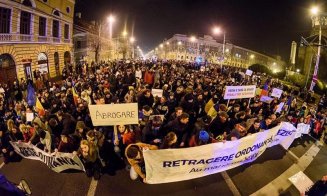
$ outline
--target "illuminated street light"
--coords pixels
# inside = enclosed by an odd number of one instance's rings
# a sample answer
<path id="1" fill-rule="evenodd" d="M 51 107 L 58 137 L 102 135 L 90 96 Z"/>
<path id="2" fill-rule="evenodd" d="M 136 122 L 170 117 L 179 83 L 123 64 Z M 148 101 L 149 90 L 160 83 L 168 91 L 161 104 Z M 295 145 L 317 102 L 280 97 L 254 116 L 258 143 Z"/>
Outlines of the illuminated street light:
<path id="1" fill-rule="evenodd" d="M 138 47 L 137 45 L 137 49 L 140 49 L 139 45 Z"/>
<path id="2" fill-rule="evenodd" d="M 276 62 L 273 62 L 274 67 L 276 64 Z"/>
<path id="3" fill-rule="evenodd" d="M 318 15 L 319 11 L 320 11 L 318 7 L 317 6 L 313 6 L 315 7 L 312 7 L 310 11 L 312 15 Z"/>
<path id="4" fill-rule="evenodd" d="M 134 37 L 130 37 L 130 42 L 133 43 L 135 42 L 135 38 Z"/>
<path id="5" fill-rule="evenodd" d="M 296 72 L 299 73 L 300 71 L 300 69 L 296 69 Z"/>
<path id="6" fill-rule="evenodd" d="M 214 27 L 212 30 L 213 34 L 216 35 L 220 34 L 222 32 L 221 28 L 217 27 Z"/>
<path id="7" fill-rule="evenodd" d="M 178 41 L 178 45 L 181 45 L 183 43 L 180 41 Z"/>
<path id="8" fill-rule="evenodd" d="M 171 43 L 167 42 L 166 41 L 166 45 L 169 45 Z"/>
<path id="9" fill-rule="evenodd" d="M 163 48 L 163 44 L 160 44 L 160 48 Z"/>
<path id="10" fill-rule="evenodd" d="M 122 34 L 125 38 L 128 34 L 127 31 L 123 31 Z"/>
<path id="11" fill-rule="evenodd" d="M 115 21 L 115 17 L 113 15 L 109 15 L 111 16 L 108 16 L 107 21 L 110 23 L 114 23 Z"/>
<path id="12" fill-rule="evenodd" d="M 250 56 L 250 59 L 254 59 L 255 57 L 252 53 Z"/>

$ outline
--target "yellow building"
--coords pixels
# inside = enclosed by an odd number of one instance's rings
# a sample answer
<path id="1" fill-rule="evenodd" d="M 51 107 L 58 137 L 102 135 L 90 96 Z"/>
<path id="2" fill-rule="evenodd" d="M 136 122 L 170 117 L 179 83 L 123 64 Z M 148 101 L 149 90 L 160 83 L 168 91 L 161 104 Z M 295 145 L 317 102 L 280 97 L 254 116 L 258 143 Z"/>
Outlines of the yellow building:
<path id="1" fill-rule="evenodd" d="M 42 73 L 48 73 L 50 79 L 61 75 L 63 68 L 71 62 L 73 51 L 72 53 L 73 46 L 72 42 L 73 22 L 75 0 L 0 0 L 0 83 L 4 83 L 8 81 L 12 81 L 16 78 L 34 78 L 33 71 L 38 70 Z"/>

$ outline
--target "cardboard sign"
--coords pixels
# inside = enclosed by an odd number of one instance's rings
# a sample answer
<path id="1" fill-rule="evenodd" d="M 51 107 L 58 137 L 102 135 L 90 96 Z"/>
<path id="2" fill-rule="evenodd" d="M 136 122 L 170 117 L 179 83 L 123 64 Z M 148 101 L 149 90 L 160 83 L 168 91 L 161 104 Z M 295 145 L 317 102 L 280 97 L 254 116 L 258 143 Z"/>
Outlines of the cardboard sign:
<path id="1" fill-rule="evenodd" d="M 275 99 L 267 96 L 261 96 L 260 99 L 261 102 L 264 102 L 269 104 Z"/>
<path id="2" fill-rule="evenodd" d="M 163 93 L 163 90 L 161 89 L 152 89 L 153 98 L 154 97 L 159 96 L 157 97 L 162 97 Z"/>
<path id="3" fill-rule="evenodd" d="M 280 113 L 281 112 L 283 108 L 285 103 L 283 102 L 281 102 L 278 106 L 275 113 Z"/>
<path id="4" fill-rule="evenodd" d="M 26 121 L 28 122 L 32 122 L 34 118 L 34 113 L 32 113 L 28 112 L 27 114 L 26 112 Z"/>
<path id="5" fill-rule="evenodd" d="M 273 88 L 271 95 L 273 97 L 275 97 L 280 98 L 283 92 L 283 90 L 277 88 Z"/>
<path id="6" fill-rule="evenodd" d="M 245 74 L 249 76 L 251 76 L 253 73 L 253 71 L 248 69 L 247 69 Z"/>
<path id="7" fill-rule="evenodd" d="M 252 85 L 248 86 L 226 86 L 225 94 L 224 95 L 224 99 L 238 99 L 247 98 L 251 98 L 255 96 L 256 88 L 256 86 L 255 85 Z"/>
<path id="8" fill-rule="evenodd" d="M 124 104 L 116 104 L 94 105 L 89 105 L 89 109 L 93 125 L 96 126 L 100 126 L 119 125 L 138 124 L 138 107 L 137 103 L 128 103 Z"/>

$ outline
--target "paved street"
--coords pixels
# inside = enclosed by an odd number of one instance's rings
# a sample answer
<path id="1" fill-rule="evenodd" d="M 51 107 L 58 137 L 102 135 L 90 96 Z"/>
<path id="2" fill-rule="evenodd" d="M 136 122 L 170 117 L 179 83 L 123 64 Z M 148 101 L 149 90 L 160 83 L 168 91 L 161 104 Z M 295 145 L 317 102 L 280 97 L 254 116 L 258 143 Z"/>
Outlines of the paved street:
<path id="1" fill-rule="evenodd" d="M 225 172 L 193 180 L 174 183 L 155 185 L 144 184 L 139 181 L 130 181 L 128 172 L 124 170 L 118 172 L 116 176 L 111 176 L 105 175 L 97 182 L 86 177 L 85 173 L 76 172 L 56 173 L 47 168 L 43 163 L 36 161 L 24 159 L 18 163 L 12 163 L 2 166 L 0 172 L 7 176 L 10 181 L 17 182 L 24 177 L 29 183 L 33 191 L 33 195 L 135 195 L 204 195 L 208 194 L 223 195 L 267 195 L 263 193 L 268 191 L 270 195 L 298 195 L 299 193 L 293 185 L 285 179 L 285 175 L 296 171 L 290 171 L 291 167 L 300 165 L 306 175 L 313 181 L 318 180 L 322 175 L 327 173 L 327 148 L 323 146 L 320 150 L 314 143 L 314 140 L 307 136 L 303 136 L 304 138 L 295 140 L 289 151 L 285 151 L 282 147 L 278 146 L 269 149 L 253 163 L 244 165 Z M 318 149 L 317 153 L 312 161 L 309 161 L 307 167 L 305 163 L 301 162 L 301 157 L 308 156 L 313 149 Z"/>

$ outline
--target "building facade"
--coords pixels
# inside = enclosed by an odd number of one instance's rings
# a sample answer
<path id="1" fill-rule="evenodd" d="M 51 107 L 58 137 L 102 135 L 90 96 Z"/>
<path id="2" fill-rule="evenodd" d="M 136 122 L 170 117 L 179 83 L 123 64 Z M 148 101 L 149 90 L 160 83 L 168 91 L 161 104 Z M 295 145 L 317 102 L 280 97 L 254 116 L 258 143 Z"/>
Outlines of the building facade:
<path id="1" fill-rule="evenodd" d="M 74 54 L 76 62 L 85 62 L 89 63 L 103 61 L 107 61 L 111 60 L 131 58 L 132 57 L 133 49 L 134 45 L 129 41 L 128 37 L 120 36 L 110 39 L 107 28 L 106 23 L 97 22 L 93 21 L 89 22 L 82 19 L 79 13 L 78 13 L 75 19 L 74 27 L 73 32 Z"/>
<path id="2" fill-rule="evenodd" d="M 228 43 L 224 45 L 218 42 L 210 36 L 206 35 L 204 37 L 194 38 L 193 39 L 185 35 L 179 34 L 175 34 L 172 38 L 166 40 L 153 50 L 150 53 L 150 55 L 154 55 L 159 58 L 168 59 L 174 59 L 188 61 L 201 62 L 218 63 L 216 64 L 222 63 L 225 65 L 235 66 L 237 67 L 246 68 L 253 64 L 260 64 L 264 65 L 277 72 L 281 71 L 284 66 L 285 66 L 285 62 L 279 57 L 274 58 L 251 50 Z M 225 51 L 223 52 L 223 47 Z"/>
<path id="3" fill-rule="evenodd" d="M 54 78 L 60 76 L 64 67 L 71 63 L 73 46 L 72 42 L 73 20 L 75 0 L 0 0 L 0 83 L 22 78 L 34 78 L 33 71 L 39 71 L 43 74 L 48 74 L 49 78 Z"/>

